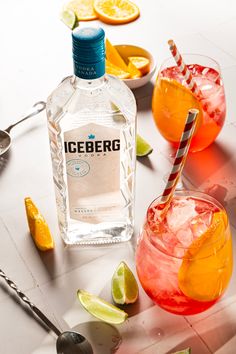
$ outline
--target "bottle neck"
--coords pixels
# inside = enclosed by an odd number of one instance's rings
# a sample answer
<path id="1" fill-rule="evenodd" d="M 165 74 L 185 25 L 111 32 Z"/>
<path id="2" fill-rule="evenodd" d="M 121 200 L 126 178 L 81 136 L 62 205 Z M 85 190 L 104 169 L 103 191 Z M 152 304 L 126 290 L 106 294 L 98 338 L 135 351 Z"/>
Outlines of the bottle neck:
<path id="1" fill-rule="evenodd" d="M 104 85 L 106 80 L 104 75 L 98 78 L 94 79 L 83 79 L 75 75 L 74 78 L 74 84 L 76 88 L 91 90 L 97 89 L 98 88 Z"/>

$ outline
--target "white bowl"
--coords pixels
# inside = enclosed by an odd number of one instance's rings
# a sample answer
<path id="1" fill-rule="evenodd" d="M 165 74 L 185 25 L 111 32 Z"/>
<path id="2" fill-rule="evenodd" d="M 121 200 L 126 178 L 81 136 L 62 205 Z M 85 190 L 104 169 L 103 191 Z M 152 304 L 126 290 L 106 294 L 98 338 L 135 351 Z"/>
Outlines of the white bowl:
<path id="1" fill-rule="evenodd" d="M 155 72 L 156 68 L 156 64 L 154 59 L 150 52 L 141 47 L 126 44 L 123 44 L 119 45 L 115 45 L 115 47 L 119 53 L 126 63 L 128 63 L 128 57 L 133 56 L 139 56 L 146 57 L 150 62 L 150 71 L 145 75 L 139 78 L 131 79 L 122 79 L 130 89 L 135 89 L 143 86 L 147 84 L 151 79 Z"/>

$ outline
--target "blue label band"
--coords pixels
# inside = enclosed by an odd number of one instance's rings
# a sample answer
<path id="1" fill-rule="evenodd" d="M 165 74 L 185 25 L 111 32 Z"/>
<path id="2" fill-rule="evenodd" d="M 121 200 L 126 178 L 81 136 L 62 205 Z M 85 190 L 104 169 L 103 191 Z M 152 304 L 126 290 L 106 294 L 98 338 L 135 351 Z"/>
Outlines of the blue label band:
<path id="1" fill-rule="evenodd" d="M 88 80 L 96 79 L 104 75 L 105 73 L 105 60 L 102 61 L 97 63 L 90 64 L 88 63 L 82 63 L 74 62 L 74 72 L 77 77 Z"/>

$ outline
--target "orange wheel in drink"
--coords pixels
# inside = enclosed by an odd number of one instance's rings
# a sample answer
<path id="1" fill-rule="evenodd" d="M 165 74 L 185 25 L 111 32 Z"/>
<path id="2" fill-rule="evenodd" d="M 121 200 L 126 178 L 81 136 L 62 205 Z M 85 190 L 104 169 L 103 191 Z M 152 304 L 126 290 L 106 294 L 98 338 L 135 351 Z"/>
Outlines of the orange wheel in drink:
<path id="1" fill-rule="evenodd" d="M 221 130 L 224 123 L 226 112 L 225 96 L 223 83 L 221 77 L 219 65 L 213 59 L 200 55 L 188 54 L 183 56 L 184 61 L 189 69 L 201 95 L 192 92 L 179 68 L 174 63 L 173 58 L 167 59 L 162 65 L 159 71 L 153 94 L 152 105 L 154 120 L 157 127 L 162 136 L 176 148 L 178 145 L 187 115 L 189 109 L 194 108 L 199 110 L 198 120 L 193 138 L 190 147 L 190 152 L 200 151 L 204 149 L 214 142 Z"/>
<path id="2" fill-rule="evenodd" d="M 175 80 L 167 78 L 158 78 L 156 84 L 153 95 L 152 104 L 152 108 L 155 122 L 160 132 L 166 140 L 172 143 L 178 143 L 181 137 L 184 127 L 189 108 L 195 108 L 199 110 L 194 136 L 196 134 L 202 124 L 202 109 L 201 104 L 196 98 L 190 90 L 185 87 Z"/>

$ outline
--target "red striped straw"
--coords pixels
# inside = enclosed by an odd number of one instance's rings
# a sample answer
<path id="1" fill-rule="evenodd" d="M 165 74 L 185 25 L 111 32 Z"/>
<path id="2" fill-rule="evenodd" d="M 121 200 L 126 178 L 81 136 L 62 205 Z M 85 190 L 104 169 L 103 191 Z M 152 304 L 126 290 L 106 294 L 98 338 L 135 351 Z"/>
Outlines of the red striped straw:
<path id="1" fill-rule="evenodd" d="M 190 70 L 189 70 L 176 46 L 175 42 L 173 40 L 169 40 L 168 42 L 169 48 L 174 59 L 187 84 L 189 88 L 197 97 L 201 99 L 203 96 L 201 91 L 198 87 L 194 79 Z M 210 110 L 210 105 L 204 102 L 203 106 L 203 110 L 207 112 L 210 117 L 214 117 L 214 111 Z"/>
<path id="2" fill-rule="evenodd" d="M 183 169 L 188 152 L 192 137 L 194 132 L 196 121 L 197 116 L 199 112 L 197 109 L 189 109 L 188 114 L 185 125 L 176 154 L 173 166 L 167 182 L 166 186 L 162 195 L 161 200 L 158 206 L 159 211 L 161 208 L 161 215 L 164 215 L 168 208 L 173 196 L 178 181 L 181 175 L 182 169 Z"/>

